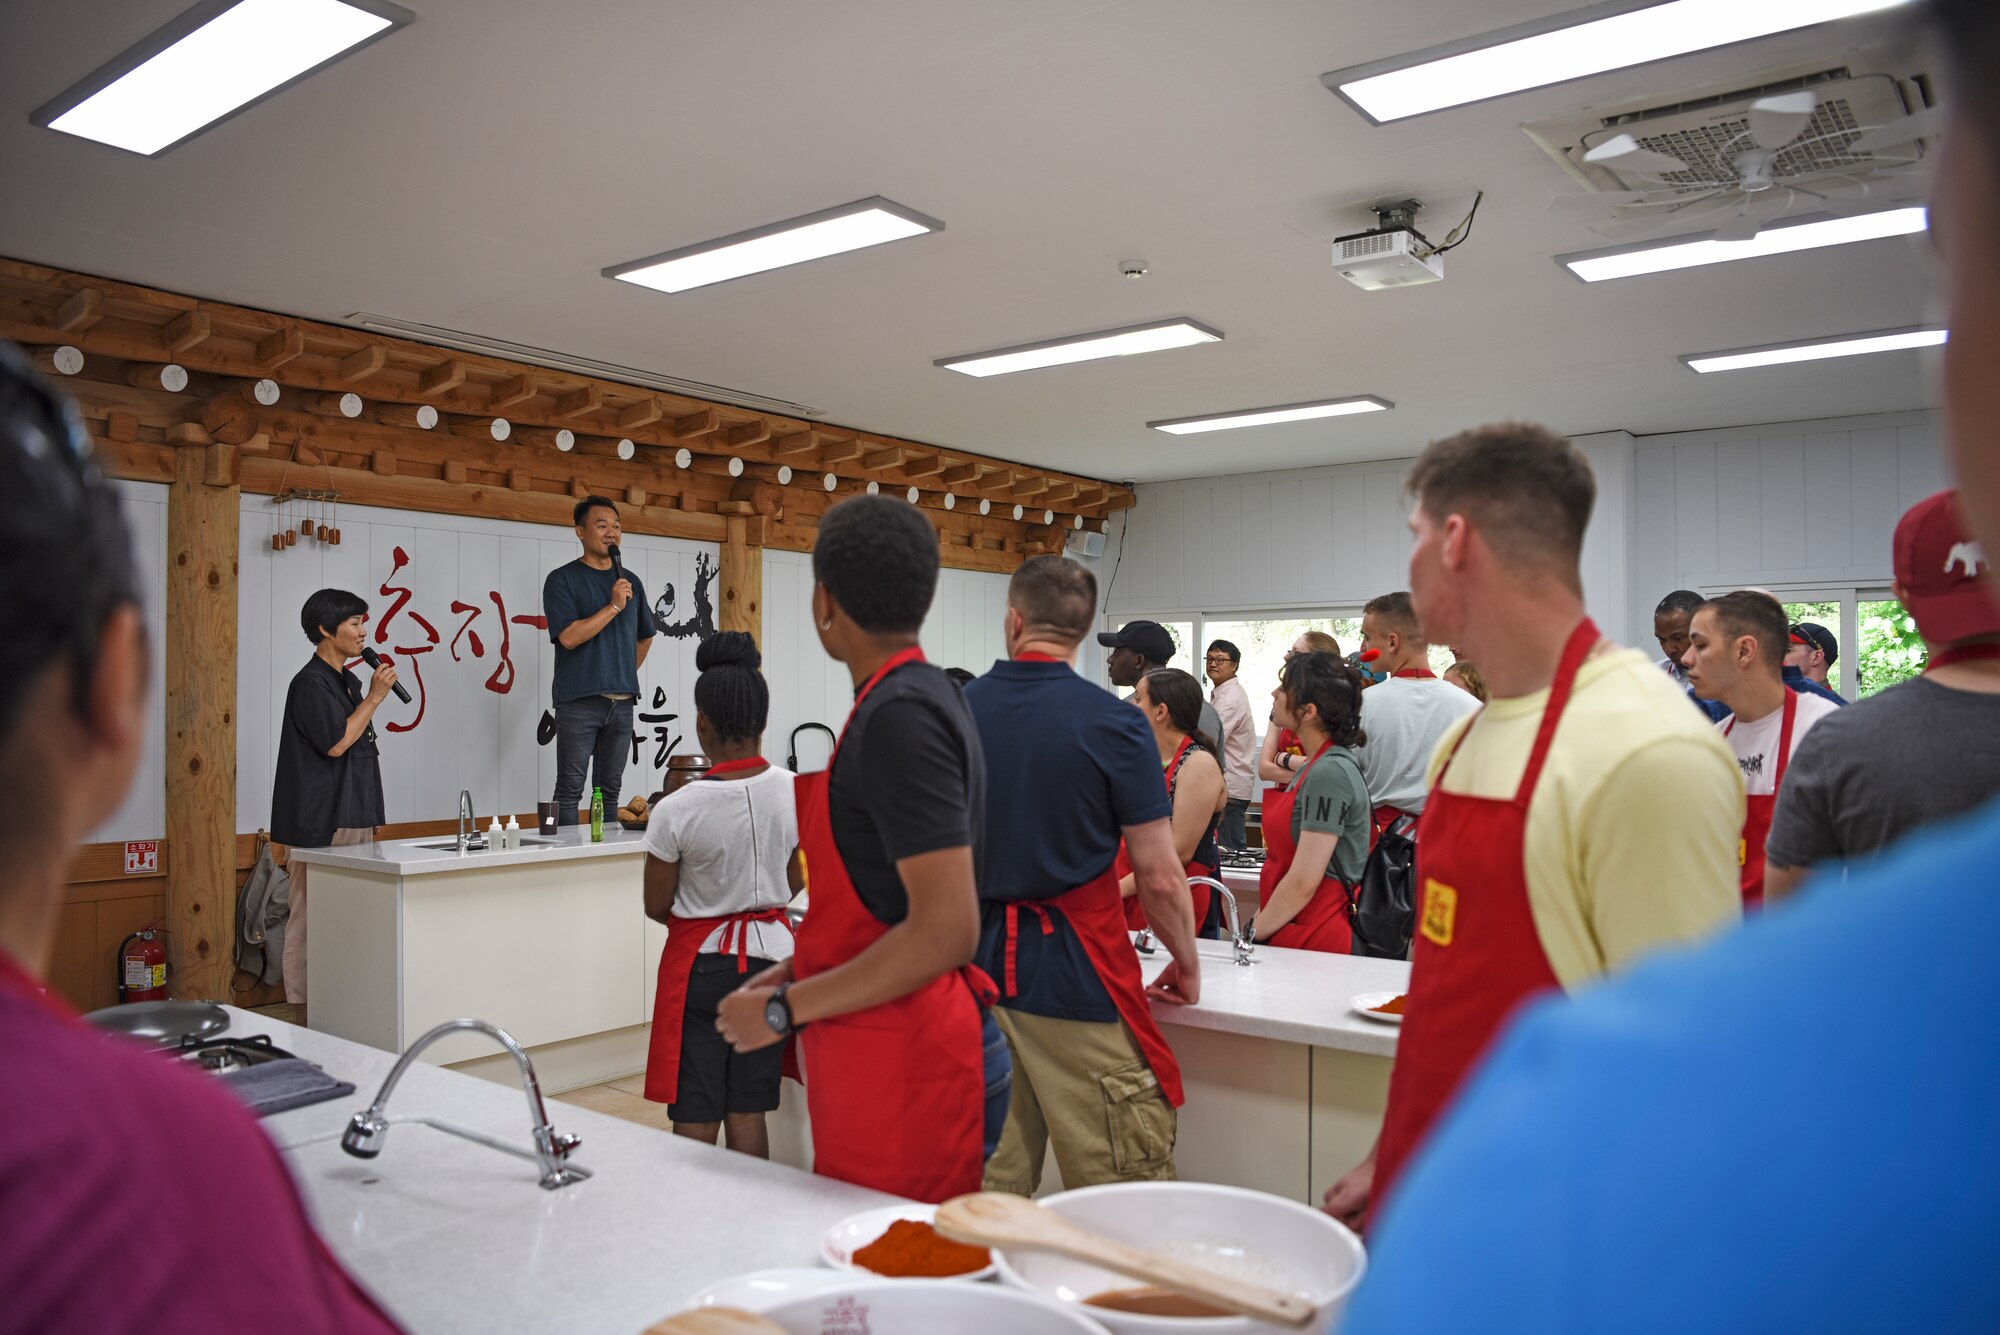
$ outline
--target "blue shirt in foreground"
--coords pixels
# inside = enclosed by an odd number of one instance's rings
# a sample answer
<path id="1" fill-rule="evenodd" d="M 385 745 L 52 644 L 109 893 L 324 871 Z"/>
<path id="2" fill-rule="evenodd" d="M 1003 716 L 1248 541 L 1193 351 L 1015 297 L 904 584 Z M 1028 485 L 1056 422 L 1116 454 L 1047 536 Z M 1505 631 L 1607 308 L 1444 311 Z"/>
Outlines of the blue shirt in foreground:
<path id="1" fill-rule="evenodd" d="M 1081 677 L 1066 662 L 1002 661 L 964 688 L 986 758 L 987 829 L 996 834 L 985 843 L 978 884 L 983 913 L 976 962 L 1004 987 L 1005 901 L 1049 899 L 1092 881 L 1113 866 L 1124 826 L 1141 825 L 1171 815 L 1156 742 L 1142 713 Z M 1093 1022 L 1116 1022 L 1117 1011 L 1068 922 L 1051 921 L 1046 932 L 1037 916 L 1023 913 L 1017 934 L 1017 991 L 1002 1003 L 1031 1014 Z"/>
<path id="2" fill-rule="evenodd" d="M 2000 802 L 1955 825 L 1926 830 L 1846 882 L 1823 875 L 1805 885 L 1799 903 L 1778 906 L 1710 947 L 1658 960 L 1575 998 L 1539 1003 L 1508 1031 L 1386 1208 L 1343 1335 L 1440 1332 L 1868 1332 L 1995 1332 L 2000 1322 L 2000 971 L 1992 961 L 2000 930 Z"/>

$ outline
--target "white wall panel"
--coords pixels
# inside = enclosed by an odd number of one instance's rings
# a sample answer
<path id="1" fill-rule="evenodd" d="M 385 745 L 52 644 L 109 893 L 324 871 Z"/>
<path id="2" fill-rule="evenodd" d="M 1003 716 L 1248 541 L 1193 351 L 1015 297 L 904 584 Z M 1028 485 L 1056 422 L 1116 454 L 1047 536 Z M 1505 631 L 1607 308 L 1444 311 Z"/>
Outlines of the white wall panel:
<path id="1" fill-rule="evenodd" d="M 138 770 L 126 797 L 115 812 L 85 836 L 85 842 L 117 842 L 156 839 L 164 834 L 164 664 L 159 656 L 165 641 L 165 575 L 167 556 L 167 488 L 164 484 L 113 482 L 132 532 L 134 560 L 142 613 L 152 651 L 147 691 L 148 727 Z"/>

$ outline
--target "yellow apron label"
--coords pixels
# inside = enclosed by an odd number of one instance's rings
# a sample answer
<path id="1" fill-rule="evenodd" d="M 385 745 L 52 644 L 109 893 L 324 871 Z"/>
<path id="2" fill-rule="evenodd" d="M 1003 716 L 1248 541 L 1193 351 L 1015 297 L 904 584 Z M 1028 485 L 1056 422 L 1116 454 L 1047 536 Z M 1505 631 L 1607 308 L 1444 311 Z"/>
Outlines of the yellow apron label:
<path id="1" fill-rule="evenodd" d="M 1452 943 L 1458 894 L 1454 888 L 1433 879 L 1426 879 L 1423 910 L 1420 929 L 1423 936 L 1439 946 L 1448 946 Z"/>
<path id="2" fill-rule="evenodd" d="M 1739 839 L 1738 857 L 1739 867 L 1747 865 L 1747 839 Z"/>

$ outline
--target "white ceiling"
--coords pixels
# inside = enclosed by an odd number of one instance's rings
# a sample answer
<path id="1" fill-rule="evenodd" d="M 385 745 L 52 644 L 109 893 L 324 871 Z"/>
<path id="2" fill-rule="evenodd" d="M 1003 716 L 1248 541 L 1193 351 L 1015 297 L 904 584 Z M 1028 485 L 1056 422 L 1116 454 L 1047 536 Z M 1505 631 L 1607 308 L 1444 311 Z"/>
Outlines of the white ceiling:
<path id="1" fill-rule="evenodd" d="M 1880 39 L 1894 20 L 1832 25 L 1376 129 L 1322 88 L 1320 73 L 1569 9 L 1563 0 L 567 0 L 409 0 L 416 23 L 157 159 L 144 159 L 30 126 L 31 110 L 183 10 L 187 0 L 7 0 L 0 7 L 0 254 L 303 316 L 392 315 L 811 404 L 829 421 L 1107 478 L 1146 480 L 1405 456 L 1428 439 L 1499 416 L 1537 418 L 1571 434 L 1621 428 L 1642 433 L 1907 409 L 1933 403 L 1929 362 L 1916 352 L 1696 378 L 1677 354 L 1910 324 L 1936 317 L 1925 239 L 1903 239 L 1585 287 L 1549 257 L 1604 244 L 1580 218 L 1545 213 L 1550 195 L 1572 187 L 1518 124 L 1566 110 L 1728 80 Z M 945 232 L 672 297 L 599 277 L 611 265 L 875 194 L 946 221 Z M 1363 293 L 1332 272 L 1327 242 L 1371 224 L 1365 203 L 1409 193 L 1433 203 L 1422 224 L 1438 239 L 1478 190 L 1488 191 L 1472 240 L 1447 258 L 1448 281 L 1418 289 Z M 1224 330 L 1222 344 L 978 381 L 933 367 L 935 358 L 1178 315 Z M 1395 401 L 1396 412 L 1184 438 L 1146 430 L 1145 421 L 1366 392 Z M 1151 264 L 1143 281 L 1119 276 L 1125 256 Z"/>

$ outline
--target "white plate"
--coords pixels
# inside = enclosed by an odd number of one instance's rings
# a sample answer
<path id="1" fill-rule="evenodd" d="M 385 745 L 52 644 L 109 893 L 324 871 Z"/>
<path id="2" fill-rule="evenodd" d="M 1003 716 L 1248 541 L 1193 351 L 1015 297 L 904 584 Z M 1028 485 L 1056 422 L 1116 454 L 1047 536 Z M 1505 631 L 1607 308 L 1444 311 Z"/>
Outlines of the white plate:
<path id="1" fill-rule="evenodd" d="M 1352 996 L 1349 1003 L 1353 1010 L 1364 1018 L 1384 1024 L 1400 1025 L 1404 1019 L 1403 1015 L 1382 1013 L 1372 1009 L 1390 1001 L 1403 994 L 1392 992 L 1366 992 Z"/>
<path id="2" fill-rule="evenodd" d="M 819 1293 L 851 1283 L 846 1275 L 821 1268 L 784 1268 L 751 1272 L 722 1281 L 698 1292 L 688 1302 L 690 1308 L 726 1306 L 760 1313 L 775 1304 Z"/>
<path id="3" fill-rule="evenodd" d="M 832 1226 L 822 1238 L 821 1253 L 822 1260 L 834 1269 L 877 1278 L 901 1278 L 881 1276 L 853 1262 L 853 1253 L 880 1238 L 894 1221 L 906 1219 L 932 1223 L 936 1213 L 936 1206 L 920 1203 L 886 1207 L 853 1215 Z M 984 1269 L 948 1278 L 969 1281 L 988 1279 L 997 1272 L 990 1262 Z"/>

